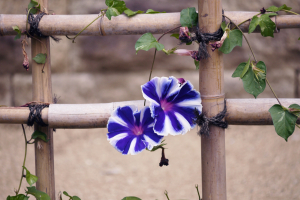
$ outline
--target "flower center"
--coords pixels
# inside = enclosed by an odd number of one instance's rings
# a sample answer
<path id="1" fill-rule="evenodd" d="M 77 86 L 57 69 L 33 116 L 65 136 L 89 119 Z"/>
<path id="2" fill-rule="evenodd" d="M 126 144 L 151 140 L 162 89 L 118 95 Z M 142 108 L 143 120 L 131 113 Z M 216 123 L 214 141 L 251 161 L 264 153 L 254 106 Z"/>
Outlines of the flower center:
<path id="1" fill-rule="evenodd" d="M 172 103 L 165 101 L 167 100 L 162 100 L 160 103 L 162 110 L 166 111 L 164 112 L 171 110 L 171 109 L 173 105 Z"/>
<path id="2" fill-rule="evenodd" d="M 143 134 L 143 130 L 142 127 L 135 126 L 132 131 L 134 135 L 138 135 L 136 136 Z"/>

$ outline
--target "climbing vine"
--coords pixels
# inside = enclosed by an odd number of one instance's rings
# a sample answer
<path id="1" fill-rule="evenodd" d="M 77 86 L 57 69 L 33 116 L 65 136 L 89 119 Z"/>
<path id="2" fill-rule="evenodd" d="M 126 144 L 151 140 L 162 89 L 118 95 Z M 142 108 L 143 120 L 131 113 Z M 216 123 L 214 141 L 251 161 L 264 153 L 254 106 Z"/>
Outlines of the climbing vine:
<path id="1" fill-rule="evenodd" d="M 190 82 L 180 78 L 171 77 L 151 78 L 157 51 L 161 51 L 168 55 L 174 54 L 193 57 L 197 70 L 200 66 L 199 61 L 210 58 L 206 48 L 210 46 L 212 53 L 216 50 L 228 55 L 237 46 L 242 46 L 244 37 L 251 51 L 252 56 L 246 61 L 239 64 L 231 77 L 241 79 L 246 92 L 257 98 L 265 89 L 267 84 L 278 102 L 269 109 L 275 129 L 278 135 L 286 140 L 293 134 L 296 126 L 300 128 L 297 122 L 300 112 L 300 105 L 294 104 L 284 108 L 267 78 L 267 68 L 264 62 L 257 60 L 248 39 L 238 26 L 249 21 L 249 35 L 259 26 L 261 35 L 265 37 L 273 37 L 277 26 L 270 18 L 277 16 L 277 12 L 282 11 L 297 15 L 292 9 L 284 4 L 280 7 L 272 6 L 267 9 L 263 8 L 255 15 L 239 24 L 235 24 L 228 16 L 223 15 L 230 23 L 223 21 L 219 30 L 214 33 L 202 33 L 198 26 L 198 14 L 195 8 L 187 8 L 182 10 L 180 14 L 180 26 L 165 33 L 157 39 L 150 33 L 143 34 L 137 41 L 135 45 L 136 54 L 141 50 L 147 51 L 154 48 L 155 50 L 148 82 L 142 85 L 143 98 L 151 103 L 139 111 L 135 106 L 120 107 L 114 110 L 108 122 L 108 140 L 115 148 L 123 154 L 135 154 L 145 149 L 151 151 L 162 149 L 162 155 L 159 166 L 168 165 L 169 161 L 165 156 L 165 145 L 163 137 L 169 134 L 174 135 L 184 134 L 195 126 L 196 113 L 201 113 L 202 109 L 200 93 L 195 90 Z M 28 141 L 23 124 L 22 126 L 25 143 L 25 152 L 20 182 L 14 196 L 8 196 L 6 200 L 29 200 L 29 194 L 40 200 L 51 200 L 47 194 L 38 190 L 32 185 L 37 182 L 38 177 L 32 174 L 26 167 L 27 145 L 36 143 L 38 138 L 48 143 L 46 134 L 36 130 Z M 99 18 L 106 16 L 109 20 L 123 13 L 130 17 L 143 13 L 147 14 L 166 13 L 149 9 L 145 11 L 133 11 L 127 7 L 124 1 L 116 0 L 105 0 L 107 8 L 101 10 L 97 17 L 74 37 L 65 36 L 74 43 L 76 38 L 87 28 Z M 162 37 L 178 28 L 180 33 L 170 35 L 179 40 L 181 44 L 191 45 L 194 41 L 200 47 L 196 50 L 177 49 L 177 47 L 166 49 L 163 44 L 159 42 Z M 22 46 L 24 58 L 23 66 L 28 71 L 29 63 L 25 47 L 27 37 L 37 38 L 28 31 L 26 22 L 26 30 L 22 32 L 16 25 L 12 27 L 17 34 L 14 39 L 20 39 L 23 32 L 27 36 L 22 40 Z M 31 0 L 28 5 L 27 22 L 31 19 L 32 15 L 41 12 L 41 6 L 36 0 Z M 47 53 L 41 53 L 32 58 L 36 63 L 45 64 L 47 57 Z M 20 188 L 24 177 L 29 185 L 24 194 L 20 194 Z M 76 196 L 71 196 L 65 190 L 63 194 L 71 200 L 81 200 Z M 138 200 L 138 197 L 124 197 L 123 200 Z M 198 195 L 200 200 L 200 194 L 196 185 Z M 168 200 L 168 192 L 164 192 Z"/>

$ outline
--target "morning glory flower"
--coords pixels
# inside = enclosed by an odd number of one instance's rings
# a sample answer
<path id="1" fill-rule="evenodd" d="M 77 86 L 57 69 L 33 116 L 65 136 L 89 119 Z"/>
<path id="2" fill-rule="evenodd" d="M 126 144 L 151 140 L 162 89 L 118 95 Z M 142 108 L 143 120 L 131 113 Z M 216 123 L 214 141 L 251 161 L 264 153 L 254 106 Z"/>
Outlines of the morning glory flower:
<path id="1" fill-rule="evenodd" d="M 181 84 L 179 82 L 175 77 L 164 77 L 160 78 L 156 77 L 150 81 L 142 86 L 143 97 L 150 102 L 150 108 L 152 117 L 155 118 L 154 125 L 154 132 L 161 136 L 165 136 L 169 134 L 174 135 L 184 134 L 191 129 L 195 127 L 194 118 L 195 120 L 195 108 L 201 113 L 202 109 L 200 93 L 193 89 L 193 85 L 188 81 L 186 81 Z"/>
<path id="2" fill-rule="evenodd" d="M 129 154 L 134 155 L 146 148 L 150 150 L 161 142 L 163 136 L 160 136 L 153 132 L 153 128 L 154 120 L 151 116 L 150 109 L 149 107 L 145 107 L 139 112 L 135 106 L 125 106 L 123 107 L 119 107 L 113 111 L 111 116 L 108 121 L 107 127 L 109 132 L 107 136 L 110 143 L 116 149 L 123 154 Z"/>

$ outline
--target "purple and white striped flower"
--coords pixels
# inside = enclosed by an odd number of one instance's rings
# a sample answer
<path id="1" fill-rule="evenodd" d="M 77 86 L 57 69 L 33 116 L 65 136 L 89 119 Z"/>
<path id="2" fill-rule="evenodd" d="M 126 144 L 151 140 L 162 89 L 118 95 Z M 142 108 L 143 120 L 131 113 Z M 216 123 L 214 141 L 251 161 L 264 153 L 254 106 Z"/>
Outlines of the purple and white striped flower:
<path id="1" fill-rule="evenodd" d="M 150 109 L 149 107 L 145 107 L 139 112 L 135 106 L 125 106 L 123 107 L 119 107 L 113 111 L 111 116 L 108 121 L 107 127 L 109 132 L 107 135 L 109 141 L 117 150 L 123 154 L 129 154 L 134 155 L 146 148 L 150 150 L 155 146 L 159 144 L 163 137 L 156 134 L 153 130 L 154 120 L 151 116 Z"/>
<path id="2" fill-rule="evenodd" d="M 143 97 L 150 102 L 150 106 L 152 117 L 155 118 L 154 127 L 154 132 L 161 136 L 165 136 L 169 134 L 174 135 L 184 134 L 191 129 L 195 127 L 194 121 L 195 115 L 195 108 L 201 113 L 202 109 L 200 93 L 193 89 L 193 85 L 188 81 L 184 82 L 183 84 L 179 84 L 178 80 L 174 77 L 164 77 L 160 78 L 156 77 L 150 81 L 142 86 Z"/>

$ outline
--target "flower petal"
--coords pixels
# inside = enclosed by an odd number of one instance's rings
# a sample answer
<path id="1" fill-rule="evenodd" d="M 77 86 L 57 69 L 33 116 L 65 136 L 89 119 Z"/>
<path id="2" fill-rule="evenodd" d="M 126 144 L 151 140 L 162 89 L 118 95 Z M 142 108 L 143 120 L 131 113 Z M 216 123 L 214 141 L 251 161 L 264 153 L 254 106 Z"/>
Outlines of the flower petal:
<path id="1" fill-rule="evenodd" d="M 135 117 L 134 119 L 133 113 L 137 112 L 137 107 L 135 106 L 127 106 L 123 107 L 119 107 L 114 110 L 111 115 L 111 116 L 108 121 L 108 125 L 113 122 L 117 123 L 125 127 L 126 127 L 130 128 L 134 126 L 135 122 Z"/>
<path id="2" fill-rule="evenodd" d="M 142 108 L 140 112 L 140 116 L 139 120 L 142 128 L 145 129 L 151 127 L 153 127 L 154 122 L 154 118 L 151 115 L 150 109 L 147 105 L 146 107 Z"/>
<path id="3" fill-rule="evenodd" d="M 163 137 L 164 136 L 160 136 L 155 133 L 154 132 L 153 127 L 152 127 L 150 128 L 149 128 L 145 130 L 144 131 L 144 135 L 143 135 L 145 143 L 146 143 L 148 149 L 150 150 L 155 146 L 159 145 L 160 144 Z"/>

